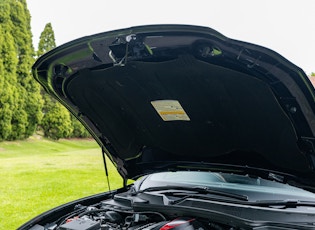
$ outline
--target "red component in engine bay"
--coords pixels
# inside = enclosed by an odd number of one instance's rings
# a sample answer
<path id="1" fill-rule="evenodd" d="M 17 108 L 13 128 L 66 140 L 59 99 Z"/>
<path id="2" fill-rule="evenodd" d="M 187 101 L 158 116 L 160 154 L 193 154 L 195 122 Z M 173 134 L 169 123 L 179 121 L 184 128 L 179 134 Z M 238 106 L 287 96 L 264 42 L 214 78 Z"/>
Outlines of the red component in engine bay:
<path id="1" fill-rule="evenodd" d="M 182 217 L 180 218 L 174 219 L 174 220 L 164 225 L 160 230 L 167 230 L 171 229 L 175 230 L 180 229 L 204 229 L 199 225 L 202 225 L 198 222 L 194 220 L 196 219 Z M 200 227 L 202 228 L 199 228 Z"/>

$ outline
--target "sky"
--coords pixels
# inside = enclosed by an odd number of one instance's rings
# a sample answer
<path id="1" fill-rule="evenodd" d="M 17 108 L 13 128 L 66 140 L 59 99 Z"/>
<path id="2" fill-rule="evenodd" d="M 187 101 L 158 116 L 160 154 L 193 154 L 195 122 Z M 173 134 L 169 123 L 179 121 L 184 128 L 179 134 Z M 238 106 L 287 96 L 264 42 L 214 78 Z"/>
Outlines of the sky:
<path id="1" fill-rule="evenodd" d="M 104 0 L 26 0 L 31 16 L 31 24 L 34 46 L 37 50 L 40 35 L 47 23 L 51 23 L 55 34 L 56 44 L 60 45 L 75 39 L 85 36 L 117 29 L 140 25 L 159 24 L 182 24 L 206 26 L 216 30 L 226 36 L 231 38 L 265 46 L 279 53 L 304 70 L 307 75 L 315 71 L 315 0 L 195 0 L 191 1 L 183 0 L 160 0 L 156 1 L 144 0 L 116 0 L 112 1 Z"/>

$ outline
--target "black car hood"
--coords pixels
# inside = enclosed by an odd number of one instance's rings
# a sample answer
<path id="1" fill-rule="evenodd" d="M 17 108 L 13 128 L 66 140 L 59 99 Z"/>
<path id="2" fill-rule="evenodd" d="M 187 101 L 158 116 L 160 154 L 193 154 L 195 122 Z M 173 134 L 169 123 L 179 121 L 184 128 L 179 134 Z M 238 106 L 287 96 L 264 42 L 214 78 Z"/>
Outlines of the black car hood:
<path id="1" fill-rule="evenodd" d="M 202 169 L 238 172 L 242 168 L 259 168 L 295 178 L 305 185 L 314 186 L 315 176 L 314 170 L 315 162 L 315 92 L 309 80 L 303 71 L 275 52 L 266 48 L 252 44 L 230 39 L 209 28 L 184 25 L 153 25 L 128 28 L 84 37 L 58 47 L 39 58 L 32 68 L 34 76 L 46 90 L 63 104 L 86 126 L 125 179 L 157 171 L 195 168 Z"/>

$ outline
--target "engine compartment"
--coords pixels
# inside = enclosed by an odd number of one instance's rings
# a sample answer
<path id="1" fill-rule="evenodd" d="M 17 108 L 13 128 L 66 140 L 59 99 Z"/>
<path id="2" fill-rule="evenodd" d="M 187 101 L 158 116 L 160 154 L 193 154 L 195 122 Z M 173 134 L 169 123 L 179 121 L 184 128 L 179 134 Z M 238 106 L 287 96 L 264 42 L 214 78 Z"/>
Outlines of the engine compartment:
<path id="1" fill-rule="evenodd" d="M 80 200 L 54 210 L 43 215 L 33 220 L 32 224 L 26 225 L 20 229 L 41 230 L 152 230 L 150 229 L 159 230 L 182 229 L 191 230 L 195 229 L 202 230 L 243 230 L 248 229 L 265 230 L 274 229 L 278 230 L 297 229 L 314 229 L 313 216 L 310 210 L 304 209 L 304 207 L 292 209 L 283 209 L 282 207 L 264 208 L 257 207 L 253 208 L 245 205 L 234 205 L 228 202 L 219 202 L 212 199 L 209 200 L 196 197 L 192 197 L 186 193 L 183 198 L 177 197 L 182 193 L 178 191 L 174 193 L 169 191 L 165 192 L 156 191 L 136 193 L 132 186 L 131 188 L 103 194 L 96 199 L 88 200 Z M 182 200 L 179 202 L 173 202 L 178 199 Z"/>
<path id="2" fill-rule="evenodd" d="M 169 197 L 158 193 L 151 193 L 133 194 L 132 189 L 122 192 L 114 193 L 107 195 L 107 199 L 102 200 L 98 203 L 86 205 L 79 203 L 72 205 L 73 209 L 72 212 L 65 212 L 55 220 L 48 223 L 45 217 L 41 217 L 39 223 L 30 228 L 30 230 L 127 230 L 149 230 L 154 229 L 158 230 L 181 229 L 185 229 L 190 230 L 194 229 L 203 230 L 223 230 L 227 229 L 232 230 L 240 230 L 245 228 L 229 226 L 211 218 L 207 212 L 199 215 L 195 211 L 191 211 L 189 208 L 185 211 L 177 207 L 168 207 L 164 205 L 169 202 Z"/>
<path id="3" fill-rule="evenodd" d="M 81 218 L 73 220 L 59 227 L 60 230 L 95 230 L 102 229 L 100 230 L 115 229 L 129 229 L 133 230 L 148 229 L 148 230 L 153 229 L 159 229 L 163 230 L 172 229 L 200 229 L 198 230 L 205 229 L 235 229 L 233 228 L 224 228 L 219 225 L 212 223 L 208 223 L 208 226 L 197 220 L 193 218 L 189 218 L 185 217 L 175 219 L 171 221 L 149 222 L 145 221 L 145 219 L 149 218 L 145 215 L 140 215 L 136 214 L 128 217 L 128 221 L 126 220 L 121 223 L 105 222 L 102 223 L 88 219 Z"/>
<path id="4" fill-rule="evenodd" d="M 84 211 L 80 214 L 66 220 L 65 223 L 61 224 L 57 229 L 62 230 L 116 230 L 121 230 L 125 229 L 134 230 L 140 230 L 144 229 L 151 230 L 188 229 L 196 229 L 200 230 L 207 229 L 221 230 L 226 229 L 232 230 L 237 229 L 230 226 L 226 226 L 203 219 L 191 217 L 179 217 L 174 219 L 170 219 L 161 213 L 157 212 L 143 211 L 145 212 L 137 212 L 115 209 L 109 208 L 111 207 L 101 205 L 100 208 L 94 207 L 89 207 L 83 208 Z"/>

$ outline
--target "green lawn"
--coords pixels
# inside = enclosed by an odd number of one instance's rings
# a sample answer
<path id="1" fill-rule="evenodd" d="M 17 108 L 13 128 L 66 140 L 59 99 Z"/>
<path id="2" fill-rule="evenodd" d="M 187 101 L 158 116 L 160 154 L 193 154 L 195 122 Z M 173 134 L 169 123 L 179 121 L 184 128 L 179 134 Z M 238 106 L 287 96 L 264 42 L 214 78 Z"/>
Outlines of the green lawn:
<path id="1" fill-rule="evenodd" d="M 53 141 L 45 139 L 38 139 L 34 138 L 26 141 L 10 142 L 0 142 L 0 205 L 1 209 L 0 214 L 0 229 L 15 229 L 28 220 L 41 213 L 63 203 L 74 200 L 79 198 L 108 190 L 100 148 L 95 141 L 89 140 L 67 140 Z M 114 168 L 110 163 L 109 168 L 109 173 L 111 189 L 122 187 L 122 180 Z"/>

